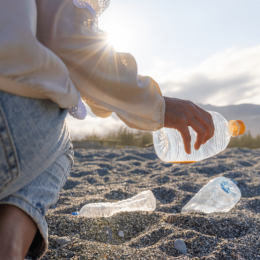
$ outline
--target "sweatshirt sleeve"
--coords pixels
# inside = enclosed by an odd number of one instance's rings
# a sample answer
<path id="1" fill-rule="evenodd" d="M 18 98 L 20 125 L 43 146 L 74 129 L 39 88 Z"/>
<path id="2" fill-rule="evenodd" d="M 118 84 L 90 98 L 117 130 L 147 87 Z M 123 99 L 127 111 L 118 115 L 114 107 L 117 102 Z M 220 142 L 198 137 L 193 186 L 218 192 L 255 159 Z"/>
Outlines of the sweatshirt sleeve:
<path id="1" fill-rule="evenodd" d="M 163 127 L 164 123 L 165 103 L 158 85 L 152 78 L 138 75 L 137 66 L 136 62 L 133 56 L 127 53 L 117 53 L 110 44 L 103 37 L 92 30 L 90 25 L 93 18 L 91 13 L 86 9 L 78 8 L 74 6 L 72 0 L 37 0 L 38 10 L 38 39 L 47 47 L 60 57 L 69 70 L 71 79 L 80 93 L 83 99 L 89 106 L 94 114 L 103 118 L 107 117 L 113 112 L 130 127 L 142 130 L 154 131 Z M 55 6 L 51 3 L 55 2 Z"/>
<path id="2" fill-rule="evenodd" d="M 10 93 L 28 97 L 46 99 L 50 99 L 58 104 L 61 108 L 66 108 L 77 104 L 79 96 L 77 90 L 70 79 L 68 70 L 60 58 L 40 43 L 36 37 L 36 25 L 37 11 L 35 1 L 7 0 L 9 1 L 0 1 L 0 70 L 1 82 L 0 89 Z"/>

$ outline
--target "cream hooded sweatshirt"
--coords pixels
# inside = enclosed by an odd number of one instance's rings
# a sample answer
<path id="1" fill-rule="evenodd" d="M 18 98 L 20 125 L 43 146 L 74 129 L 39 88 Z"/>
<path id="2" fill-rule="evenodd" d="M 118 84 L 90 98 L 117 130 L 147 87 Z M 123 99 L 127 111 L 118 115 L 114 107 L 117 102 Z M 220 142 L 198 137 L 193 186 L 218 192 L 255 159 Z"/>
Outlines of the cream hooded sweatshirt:
<path id="1" fill-rule="evenodd" d="M 35 98 L 51 99 L 61 107 L 68 107 L 78 104 L 78 90 L 83 99 L 97 116 L 105 118 L 114 112 L 130 127 L 142 130 L 153 131 L 163 127 L 164 123 L 165 103 L 158 85 L 152 78 L 138 75 L 136 60 L 129 53 L 118 53 L 106 41 L 103 37 L 92 29 L 93 15 L 89 10 L 75 7 L 72 0 L 6 0 L 0 2 L 0 89 L 15 94 Z"/>

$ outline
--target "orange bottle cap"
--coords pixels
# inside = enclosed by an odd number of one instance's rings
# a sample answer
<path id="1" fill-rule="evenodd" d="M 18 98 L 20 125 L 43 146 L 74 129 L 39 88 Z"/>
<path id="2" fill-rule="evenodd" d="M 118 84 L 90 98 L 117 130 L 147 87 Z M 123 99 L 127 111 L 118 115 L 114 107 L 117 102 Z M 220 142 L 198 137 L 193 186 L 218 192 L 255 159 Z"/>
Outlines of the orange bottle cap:
<path id="1" fill-rule="evenodd" d="M 245 123 L 244 125 L 243 121 L 239 120 L 233 120 L 229 121 L 229 128 L 230 132 L 233 137 L 240 135 L 242 135 L 244 133 L 246 128 L 245 127 Z"/>

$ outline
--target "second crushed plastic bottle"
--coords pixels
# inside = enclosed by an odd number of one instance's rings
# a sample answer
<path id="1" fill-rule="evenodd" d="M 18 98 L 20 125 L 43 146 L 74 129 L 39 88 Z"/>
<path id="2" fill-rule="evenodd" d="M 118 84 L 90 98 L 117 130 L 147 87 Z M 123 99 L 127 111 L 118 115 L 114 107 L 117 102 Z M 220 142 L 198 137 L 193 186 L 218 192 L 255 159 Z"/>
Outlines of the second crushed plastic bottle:
<path id="1" fill-rule="evenodd" d="M 155 150 L 157 154 L 160 159 L 166 162 L 177 163 L 191 163 L 195 162 L 211 157 L 224 150 L 227 146 L 231 138 L 243 134 L 245 131 L 245 127 L 244 123 L 240 120 L 232 120 L 228 122 L 222 115 L 216 112 L 208 111 L 212 116 L 215 128 L 215 132 L 213 137 L 201 146 L 199 150 L 195 150 L 194 145 L 197 138 L 197 134 L 190 126 L 189 129 L 191 137 L 191 154 L 187 154 L 185 151 L 182 137 L 179 131 L 175 129 L 163 128 L 157 131 L 153 132 L 153 139 Z"/>
<path id="2" fill-rule="evenodd" d="M 227 178 L 223 177 L 219 177 L 212 180 L 201 189 L 182 209 L 182 213 L 193 211 L 198 211 L 206 213 L 221 212 L 227 212 L 235 206 L 241 197 L 241 193 L 239 189 L 233 181 Z"/>

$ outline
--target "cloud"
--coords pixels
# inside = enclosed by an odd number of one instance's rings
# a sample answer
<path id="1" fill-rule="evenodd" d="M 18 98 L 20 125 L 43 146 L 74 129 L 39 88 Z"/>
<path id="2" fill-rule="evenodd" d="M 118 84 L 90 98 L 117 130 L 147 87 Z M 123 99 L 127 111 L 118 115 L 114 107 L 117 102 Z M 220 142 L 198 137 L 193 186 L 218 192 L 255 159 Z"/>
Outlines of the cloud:
<path id="1" fill-rule="evenodd" d="M 214 55 L 195 67 L 189 69 L 175 68 L 166 75 L 162 71 L 168 66 L 163 62 L 155 62 L 155 69 L 149 73 L 159 84 L 164 95 L 178 98 L 191 100 L 196 103 L 209 104 L 221 106 L 222 105 L 248 103 L 260 104 L 260 45 L 240 50 L 234 48 L 218 53 Z"/>

